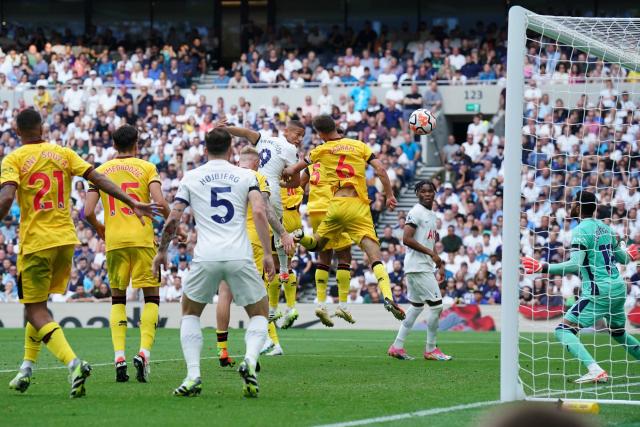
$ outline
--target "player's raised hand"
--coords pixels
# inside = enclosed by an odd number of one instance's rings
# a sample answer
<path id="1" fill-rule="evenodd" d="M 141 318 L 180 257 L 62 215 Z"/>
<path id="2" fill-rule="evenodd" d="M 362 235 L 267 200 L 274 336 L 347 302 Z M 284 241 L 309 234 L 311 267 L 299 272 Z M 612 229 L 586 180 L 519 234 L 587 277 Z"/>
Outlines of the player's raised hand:
<path id="1" fill-rule="evenodd" d="M 163 251 L 158 251 L 158 252 L 154 258 L 152 264 L 152 271 L 154 275 L 154 277 L 156 277 L 160 279 L 161 275 L 162 267 L 167 265 L 167 253 Z"/>
<path id="2" fill-rule="evenodd" d="M 225 116 L 221 116 L 215 123 L 214 121 L 214 129 L 217 128 L 223 128 L 227 126 L 228 126 L 227 118 Z"/>
<path id="3" fill-rule="evenodd" d="M 636 244 L 630 244 L 626 249 L 626 251 L 628 255 L 632 261 L 637 261 L 640 256 L 640 246 Z"/>
<path id="4" fill-rule="evenodd" d="M 263 269 L 266 276 L 269 282 L 275 277 L 275 265 L 273 259 L 273 257 L 269 256 L 265 256 L 263 259 Z"/>
<path id="5" fill-rule="evenodd" d="M 133 211 L 140 220 L 143 226 L 145 224 L 144 217 L 146 216 L 152 218 L 160 214 L 161 213 L 161 209 L 159 205 L 155 203 L 146 203 L 136 202 L 133 206 Z"/>
<path id="6" fill-rule="evenodd" d="M 397 201 L 395 197 L 395 196 L 391 195 L 393 196 L 388 197 L 386 201 L 386 205 L 389 210 L 394 210 L 397 205 Z"/>
<path id="7" fill-rule="evenodd" d="M 542 264 L 538 261 L 531 257 L 525 256 L 526 257 L 521 257 L 521 264 L 526 275 L 527 274 L 532 274 L 540 272 L 542 269 Z"/>

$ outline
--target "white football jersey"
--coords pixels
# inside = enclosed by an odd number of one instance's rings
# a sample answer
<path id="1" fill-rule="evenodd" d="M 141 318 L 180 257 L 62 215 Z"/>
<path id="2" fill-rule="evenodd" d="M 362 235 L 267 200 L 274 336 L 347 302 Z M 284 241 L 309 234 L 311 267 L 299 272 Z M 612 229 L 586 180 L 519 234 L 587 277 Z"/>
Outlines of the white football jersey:
<path id="1" fill-rule="evenodd" d="M 194 261 L 218 261 L 247 260 L 253 262 L 253 254 L 246 228 L 246 217 L 249 192 L 254 189 L 259 189 L 257 180 L 253 171 L 235 166 L 224 160 L 210 160 L 207 164 L 186 172 L 179 186 L 175 199 L 189 205 L 193 216 L 195 220 L 198 237 L 194 252 Z"/>
<path id="2" fill-rule="evenodd" d="M 297 147 L 289 142 L 283 137 L 265 137 L 261 135 L 256 144 L 256 149 L 259 153 L 260 159 L 259 170 L 269 181 L 272 193 L 280 195 L 280 180 L 284 169 L 288 166 L 297 163 Z"/>
<path id="3" fill-rule="evenodd" d="M 406 219 L 406 226 L 413 226 L 416 230 L 414 237 L 417 242 L 429 249 L 433 249 L 436 243 L 437 235 L 436 214 L 419 203 L 418 202 L 409 212 Z M 407 247 L 404 267 L 406 273 L 415 272 L 434 272 L 436 268 L 435 263 L 430 256 Z"/>

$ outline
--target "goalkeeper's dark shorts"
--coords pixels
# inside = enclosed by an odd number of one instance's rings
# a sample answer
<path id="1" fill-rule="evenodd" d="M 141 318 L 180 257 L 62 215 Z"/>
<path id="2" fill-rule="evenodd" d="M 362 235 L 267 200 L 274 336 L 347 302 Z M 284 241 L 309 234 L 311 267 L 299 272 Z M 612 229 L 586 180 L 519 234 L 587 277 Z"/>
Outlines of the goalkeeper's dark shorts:
<path id="1" fill-rule="evenodd" d="M 569 321 L 578 325 L 582 328 L 593 326 L 599 319 L 605 319 L 609 327 L 624 328 L 626 321 L 626 317 L 624 307 L 626 297 L 623 293 L 622 295 L 604 295 L 581 297 L 570 309 L 565 315 L 564 318 Z"/>

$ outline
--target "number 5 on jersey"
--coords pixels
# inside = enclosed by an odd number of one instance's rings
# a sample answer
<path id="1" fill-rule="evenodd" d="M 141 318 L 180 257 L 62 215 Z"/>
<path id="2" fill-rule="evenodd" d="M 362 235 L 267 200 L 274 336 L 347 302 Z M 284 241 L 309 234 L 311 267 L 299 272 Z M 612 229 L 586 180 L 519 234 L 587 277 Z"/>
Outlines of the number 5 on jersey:
<path id="1" fill-rule="evenodd" d="M 212 220 L 217 223 L 222 224 L 228 223 L 233 217 L 235 212 L 233 205 L 230 201 L 219 196 L 220 194 L 227 193 L 231 193 L 231 187 L 211 187 L 211 207 L 217 208 L 218 207 L 226 209 L 226 213 L 224 216 L 216 214 L 211 216 Z"/>

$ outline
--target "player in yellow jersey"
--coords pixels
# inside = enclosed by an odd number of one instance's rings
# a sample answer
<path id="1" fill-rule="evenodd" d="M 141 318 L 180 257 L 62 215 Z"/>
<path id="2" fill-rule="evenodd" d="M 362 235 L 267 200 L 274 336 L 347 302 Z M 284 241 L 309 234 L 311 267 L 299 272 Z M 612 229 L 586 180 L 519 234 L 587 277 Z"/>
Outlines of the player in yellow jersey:
<path id="1" fill-rule="evenodd" d="M 155 338 L 160 300 L 159 295 L 159 278 L 155 277 L 151 270 L 152 261 L 156 253 L 153 228 L 151 220 L 141 225 L 133 215 L 131 210 L 106 193 L 101 193 L 92 184 L 87 195 L 84 209 L 86 219 L 96 230 L 98 234 L 106 243 L 106 253 L 107 273 L 112 293 L 112 303 L 110 317 L 110 326 L 115 358 L 116 382 L 128 382 L 125 348 L 127 325 L 126 302 L 126 290 L 130 283 L 134 289 L 143 289 L 145 304 L 141 315 L 140 330 L 141 339 L 139 352 L 133 359 L 137 381 L 148 382 L 150 353 Z M 107 176 L 133 198 L 146 203 L 152 200 L 162 209 L 162 213 L 165 218 L 169 215 L 169 207 L 163 196 L 160 180 L 155 166 L 151 163 L 137 158 L 138 132 L 135 127 L 127 124 L 117 129 L 112 135 L 114 146 L 119 154 L 96 169 Z M 104 225 L 96 219 L 95 209 L 100 199 L 104 210 Z"/>
<path id="2" fill-rule="evenodd" d="M 284 183 L 280 191 L 283 208 L 283 224 L 286 231 L 290 233 L 302 227 L 302 220 L 300 215 L 299 208 L 304 196 L 304 191 L 301 186 L 295 187 L 286 187 L 287 183 Z M 297 288 L 297 278 L 295 272 L 290 268 L 291 256 L 287 258 L 288 275 L 283 277 L 281 281 L 283 285 L 287 310 L 284 315 L 284 320 L 282 326 L 283 330 L 290 328 L 299 316 L 297 309 L 295 308 Z M 274 286 L 269 288 L 269 299 L 278 302 L 280 289 Z"/>
<path id="3" fill-rule="evenodd" d="M 353 242 L 357 243 L 367 255 L 372 264 L 373 271 L 384 299 L 384 308 L 401 321 L 405 318 L 404 310 L 393 301 L 388 273 L 381 261 L 381 252 L 371 215 L 365 175 L 367 165 L 371 165 L 383 185 L 386 197 L 386 204 L 389 209 L 394 209 L 397 203 L 386 170 L 367 145 L 360 141 L 342 137 L 336 130 L 336 124 L 330 115 L 320 115 L 313 118 L 313 126 L 324 143 L 310 152 L 310 163 L 320 163 L 320 175 L 331 186 L 333 195 L 326 214 L 313 236 L 304 236 L 301 229 L 294 234 L 297 240 L 308 249 L 314 251 L 322 251 L 329 242 L 337 239 L 343 232 L 348 234 Z"/>
<path id="4" fill-rule="evenodd" d="M 282 241 L 286 254 L 292 253 L 294 248 L 293 238 L 284 228 L 270 202 L 270 188 L 266 177 L 257 171 L 260 161 L 259 152 L 252 147 L 248 146 L 241 151 L 239 162 L 239 166 L 254 171 L 265 203 L 268 222 L 272 229 L 278 233 Z M 234 366 L 234 361 L 229 357 L 227 340 L 228 336 L 228 328 L 230 320 L 230 307 L 232 300 L 232 295 L 228 286 L 225 284 L 220 286 L 218 293 L 218 302 L 216 307 L 217 345 L 219 362 L 221 366 Z M 247 210 L 247 231 L 253 252 L 255 265 L 263 278 L 263 262 L 264 254 L 253 218 L 253 213 L 250 205 Z M 284 354 L 279 342 L 275 322 L 269 322 L 268 327 L 269 338 L 273 344 L 267 347 L 261 352 L 270 355 L 280 355 Z M 269 290 L 269 283 L 265 281 L 265 285 Z"/>
<path id="5" fill-rule="evenodd" d="M 316 265 L 315 278 L 318 303 L 318 307 L 315 312 L 317 316 L 325 326 L 332 327 L 334 326 L 325 304 L 331 260 L 335 254 L 338 260 L 338 268 L 336 272 L 336 279 L 338 286 L 339 305 L 335 312 L 335 316 L 339 317 L 350 323 L 356 323 L 346 306 L 350 284 L 350 278 L 351 249 L 352 241 L 348 234 L 343 232 L 325 245 L 323 250 L 318 252 L 318 261 Z M 321 163 L 315 163 L 305 168 L 301 181 L 301 185 L 309 185 L 309 198 L 307 204 L 307 212 L 313 231 L 317 232 L 318 227 L 326 215 L 330 201 L 333 196 L 331 185 L 321 178 Z"/>
<path id="6" fill-rule="evenodd" d="M 17 115 L 17 130 L 23 145 L 3 158 L 0 180 L 0 213 L 4 218 L 9 210 L 17 193 L 21 213 L 19 238 L 20 246 L 18 257 L 18 295 L 25 308 L 27 324 L 25 330 L 25 351 L 24 360 L 17 375 L 10 383 L 10 388 L 22 392 L 26 391 L 31 382 L 32 371 L 43 342 L 54 356 L 69 368 L 71 383 L 71 397 L 82 397 L 85 393 L 85 382 L 91 371 L 90 364 L 79 359 L 69 345 L 61 328 L 53 319 L 47 309 L 48 294 L 65 292 L 70 274 L 75 245 L 79 244 L 71 217 L 70 206 L 71 180 L 73 176 L 81 176 L 89 180 L 97 187 L 125 203 L 141 221 L 143 216 L 153 217 L 155 206 L 135 200 L 105 176 L 97 171 L 70 149 L 49 143 L 42 139 L 42 119 L 34 109 L 25 109 Z"/>

